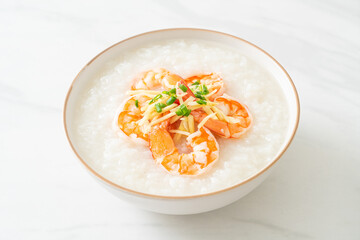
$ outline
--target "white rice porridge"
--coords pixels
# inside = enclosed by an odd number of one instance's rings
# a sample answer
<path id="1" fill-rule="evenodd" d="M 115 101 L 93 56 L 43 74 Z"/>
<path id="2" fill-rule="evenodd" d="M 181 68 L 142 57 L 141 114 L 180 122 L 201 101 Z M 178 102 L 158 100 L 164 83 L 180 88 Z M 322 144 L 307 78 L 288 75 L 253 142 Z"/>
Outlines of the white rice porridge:
<path id="1" fill-rule="evenodd" d="M 109 180 L 121 186 L 137 191 L 150 194 L 173 196 L 183 196 L 201 194 L 215 191 L 232 186 L 254 175 L 269 164 L 278 153 L 283 145 L 288 126 L 288 105 L 280 87 L 274 79 L 262 68 L 233 49 L 217 43 L 197 40 L 179 40 L 181 39 L 154 43 L 124 54 L 108 65 L 104 71 L 99 73 L 83 92 L 77 107 L 78 110 L 74 117 L 75 134 L 74 139 L 78 152 L 94 170 Z M 248 106 L 253 118 L 253 123 L 251 129 L 239 139 L 225 139 L 217 137 L 220 148 L 220 157 L 213 167 L 200 176 L 192 177 L 171 175 L 162 168 L 155 164 L 148 147 L 142 145 L 132 141 L 126 136 L 114 130 L 112 126 L 116 111 L 126 97 L 135 76 L 144 71 L 161 67 L 184 78 L 197 74 L 215 72 L 221 75 L 226 85 L 226 93 Z"/>

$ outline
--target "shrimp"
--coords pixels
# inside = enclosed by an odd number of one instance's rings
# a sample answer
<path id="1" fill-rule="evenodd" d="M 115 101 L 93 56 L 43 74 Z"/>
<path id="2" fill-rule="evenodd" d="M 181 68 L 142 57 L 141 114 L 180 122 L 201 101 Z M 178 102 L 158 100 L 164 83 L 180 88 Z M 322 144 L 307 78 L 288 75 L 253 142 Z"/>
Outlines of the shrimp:
<path id="1" fill-rule="evenodd" d="M 166 70 L 162 68 L 154 70 L 150 70 L 142 73 L 139 77 L 136 78 L 134 83 L 132 86 L 132 90 L 147 89 L 145 90 L 152 89 L 160 88 L 169 89 L 174 88 L 176 83 L 182 79 L 181 77 L 175 74 L 173 74 Z"/>
<path id="2" fill-rule="evenodd" d="M 176 147 L 172 137 L 168 130 L 169 123 L 165 121 L 155 126 L 153 126 L 149 134 L 149 140 L 150 150 L 156 163 L 162 166 L 167 171 L 172 174 L 179 175 L 185 175 L 194 176 L 202 173 L 209 169 L 209 167 L 213 165 L 219 157 L 219 146 L 215 138 L 209 130 L 204 127 L 189 135 L 186 139 L 188 147 L 193 151 L 189 153 L 179 153 L 179 151 Z"/>
<path id="3" fill-rule="evenodd" d="M 224 83 L 223 80 L 220 75 L 219 75 L 215 73 L 210 73 L 212 74 L 208 74 L 196 75 L 185 79 L 185 83 L 189 84 L 193 84 L 198 81 L 201 85 L 202 84 L 206 85 L 209 90 L 209 92 L 211 92 L 215 91 L 215 93 L 210 96 L 209 99 L 212 100 L 219 96 L 221 96 L 225 91 Z"/>
<path id="4" fill-rule="evenodd" d="M 236 100 L 225 94 L 221 96 L 214 99 L 214 102 L 219 104 L 216 107 L 221 110 L 224 115 L 224 117 L 228 119 L 228 121 L 224 120 L 214 119 L 210 118 L 206 121 L 205 126 L 214 132 L 222 137 L 227 138 L 238 138 L 246 132 L 250 127 L 252 123 L 252 117 L 246 105 L 242 104 Z M 208 115 L 204 111 L 200 110 L 195 110 L 191 112 L 195 121 L 200 122 Z"/>
<path id="5" fill-rule="evenodd" d="M 142 96 L 135 98 L 135 96 L 133 96 L 126 100 L 124 104 L 123 105 L 122 110 L 119 114 L 117 120 L 117 124 L 120 129 L 128 136 L 131 137 L 140 138 L 146 141 L 148 141 L 148 135 L 138 123 L 138 122 L 142 117 L 142 113 L 141 108 L 150 98 L 146 96 Z"/>
<path id="6" fill-rule="evenodd" d="M 148 141 L 148 121 L 143 121 L 140 125 L 140 121 L 143 117 L 145 113 L 140 110 L 143 109 L 144 103 L 151 99 L 151 98 L 146 95 L 141 95 L 137 100 L 134 96 L 126 100 L 121 112 L 118 114 L 117 123 L 119 127 L 127 136 L 132 137 L 139 138 Z M 173 74 L 168 71 L 161 68 L 156 70 L 150 70 L 141 74 L 135 81 L 132 87 L 132 90 L 140 90 L 144 89 L 149 90 L 159 88 L 169 89 L 175 87 L 178 82 L 183 80 L 180 76 Z M 137 101 L 138 106 L 136 108 L 135 102 Z"/>

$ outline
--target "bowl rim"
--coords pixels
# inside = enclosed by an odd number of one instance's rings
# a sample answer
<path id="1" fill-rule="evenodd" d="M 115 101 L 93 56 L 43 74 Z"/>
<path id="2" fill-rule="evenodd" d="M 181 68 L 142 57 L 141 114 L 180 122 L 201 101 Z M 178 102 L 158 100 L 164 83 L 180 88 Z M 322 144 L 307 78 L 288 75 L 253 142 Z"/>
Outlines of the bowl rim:
<path id="1" fill-rule="evenodd" d="M 63 121 L 66 137 L 73 151 L 82 164 L 93 174 L 99 179 L 113 187 L 130 194 L 159 199 L 190 199 L 210 196 L 229 191 L 247 183 L 253 180 L 261 175 L 271 168 L 282 156 L 289 146 L 293 139 L 298 128 L 300 116 L 300 103 L 298 93 L 294 84 L 290 76 L 281 64 L 272 56 L 261 48 L 250 42 L 239 37 L 226 33 L 214 30 L 198 28 L 168 28 L 164 29 L 160 29 L 141 33 L 125 39 L 114 44 L 99 53 L 93 58 L 81 69 L 72 82 L 66 96 L 63 109 Z M 127 188 L 115 183 L 101 175 L 92 168 L 89 165 L 77 152 L 69 136 L 66 121 L 67 104 L 74 84 L 82 72 L 94 61 L 100 56 L 114 47 L 128 41 L 142 36 L 160 32 L 180 31 L 198 31 L 209 32 L 233 38 L 251 46 L 262 52 L 270 58 L 284 72 L 290 83 L 295 97 L 297 110 L 296 113 L 296 121 L 290 137 L 281 151 L 271 162 L 271 163 L 252 176 L 234 185 L 219 190 L 201 194 L 181 196 L 161 195 L 146 193 Z"/>

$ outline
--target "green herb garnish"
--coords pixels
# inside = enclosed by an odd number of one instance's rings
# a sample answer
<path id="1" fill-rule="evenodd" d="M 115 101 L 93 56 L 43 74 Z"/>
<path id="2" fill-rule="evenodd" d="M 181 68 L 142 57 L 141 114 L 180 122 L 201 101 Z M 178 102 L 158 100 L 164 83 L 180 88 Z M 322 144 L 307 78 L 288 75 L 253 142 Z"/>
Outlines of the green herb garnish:
<path id="1" fill-rule="evenodd" d="M 180 83 L 179 87 L 183 92 L 187 92 L 187 87 L 185 85 L 181 84 Z"/>
<path id="2" fill-rule="evenodd" d="M 164 91 L 161 93 L 168 95 L 170 95 L 169 91 Z"/>
<path id="3" fill-rule="evenodd" d="M 169 90 L 169 93 L 174 94 L 176 94 L 176 88 L 171 88 L 173 89 Z"/>
<path id="4" fill-rule="evenodd" d="M 207 85 L 199 85 L 201 86 L 197 86 L 195 87 L 199 87 L 199 91 L 197 91 L 194 93 L 195 97 L 200 99 L 202 100 L 206 100 L 204 96 L 205 95 L 209 94 L 209 91 L 207 87 L 205 86 Z"/>
<path id="5" fill-rule="evenodd" d="M 149 105 L 156 101 L 163 96 L 160 94 L 156 95 L 149 103 Z"/>
<path id="6" fill-rule="evenodd" d="M 155 108 L 158 113 L 162 112 L 162 109 L 158 103 L 156 105 L 155 103 Z"/>
<path id="7" fill-rule="evenodd" d="M 162 103 L 156 103 L 155 106 L 156 111 L 159 113 L 161 113 L 163 108 L 166 107 L 166 104 Z"/>
<path id="8" fill-rule="evenodd" d="M 201 99 L 202 100 L 195 101 L 199 104 L 201 105 L 205 105 L 208 103 L 206 101 Z"/>
<path id="9" fill-rule="evenodd" d="M 167 105 L 170 105 L 174 103 L 177 98 L 175 96 L 171 96 L 166 102 Z"/>
<path id="10" fill-rule="evenodd" d="M 183 113 L 182 112 L 179 108 L 175 113 L 178 115 L 176 116 L 182 116 Z"/>
<path id="11" fill-rule="evenodd" d="M 181 104 L 179 108 L 175 113 L 179 116 L 189 116 L 189 115 L 191 112 L 191 110 L 187 108 L 183 103 L 182 106 Z"/>
<path id="12" fill-rule="evenodd" d="M 186 117 L 190 115 L 191 111 L 192 110 L 187 109 L 187 110 L 184 115 L 185 117 L 186 115 Z"/>
<path id="13" fill-rule="evenodd" d="M 139 107 L 138 100 L 135 100 L 135 105 L 138 109 Z"/>
<path id="14" fill-rule="evenodd" d="M 199 80 L 197 80 L 191 85 L 199 85 L 200 84 Z"/>
<path id="15" fill-rule="evenodd" d="M 155 108 L 158 113 L 162 112 L 162 109 L 159 103 L 156 103 L 155 106 Z"/>
<path id="16" fill-rule="evenodd" d="M 200 90 L 202 95 L 206 95 L 209 94 L 209 91 L 207 87 L 206 88 L 206 84 L 205 86 L 204 84 L 200 86 Z"/>
<path id="17" fill-rule="evenodd" d="M 202 93 L 198 91 L 195 93 L 194 94 L 196 98 L 198 98 L 202 100 L 206 100 L 202 95 Z"/>

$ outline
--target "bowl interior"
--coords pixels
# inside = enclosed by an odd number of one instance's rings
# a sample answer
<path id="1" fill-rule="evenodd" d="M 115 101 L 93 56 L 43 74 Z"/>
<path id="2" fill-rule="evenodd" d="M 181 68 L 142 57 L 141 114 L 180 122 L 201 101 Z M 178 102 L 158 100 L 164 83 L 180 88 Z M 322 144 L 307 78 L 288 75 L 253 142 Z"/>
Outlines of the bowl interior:
<path id="1" fill-rule="evenodd" d="M 105 69 L 112 67 L 114 62 L 123 52 L 136 49 L 144 45 L 155 41 L 177 39 L 184 39 L 188 38 L 193 39 L 212 41 L 224 44 L 237 49 L 243 55 L 251 59 L 271 74 L 281 87 L 288 103 L 289 111 L 289 123 L 284 143 L 272 162 L 256 175 L 259 175 L 272 165 L 282 154 L 290 143 L 294 135 L 297 128 L 299 117 L 299 103 L 296 90 L 288 74 L 278 62 L 268 54 L 254 45 L 246 41 L 227 34 L 207 30 L 193 29 L 168 29 L 141 34 L 118 43 L 110 47 L 99 54 L 86 65 L 80 72 L 75 79 L 70 89 L 65 103 L 64 114 L 64 119 L 65 129 L 70 143 L 73 149 L 82 162 L 94 173 L 96 173 L 86 162 L 86 160 L 80 153 L 74 140 L 74 128 L 73 124 L 74 114 L 78 108 L 79 97 L 89 81 L 91 81 Z M 106 180 L 97 174 L 96 175 L 104 180 Z M 106 182 L 111 183 L 108 179 Z"/>

